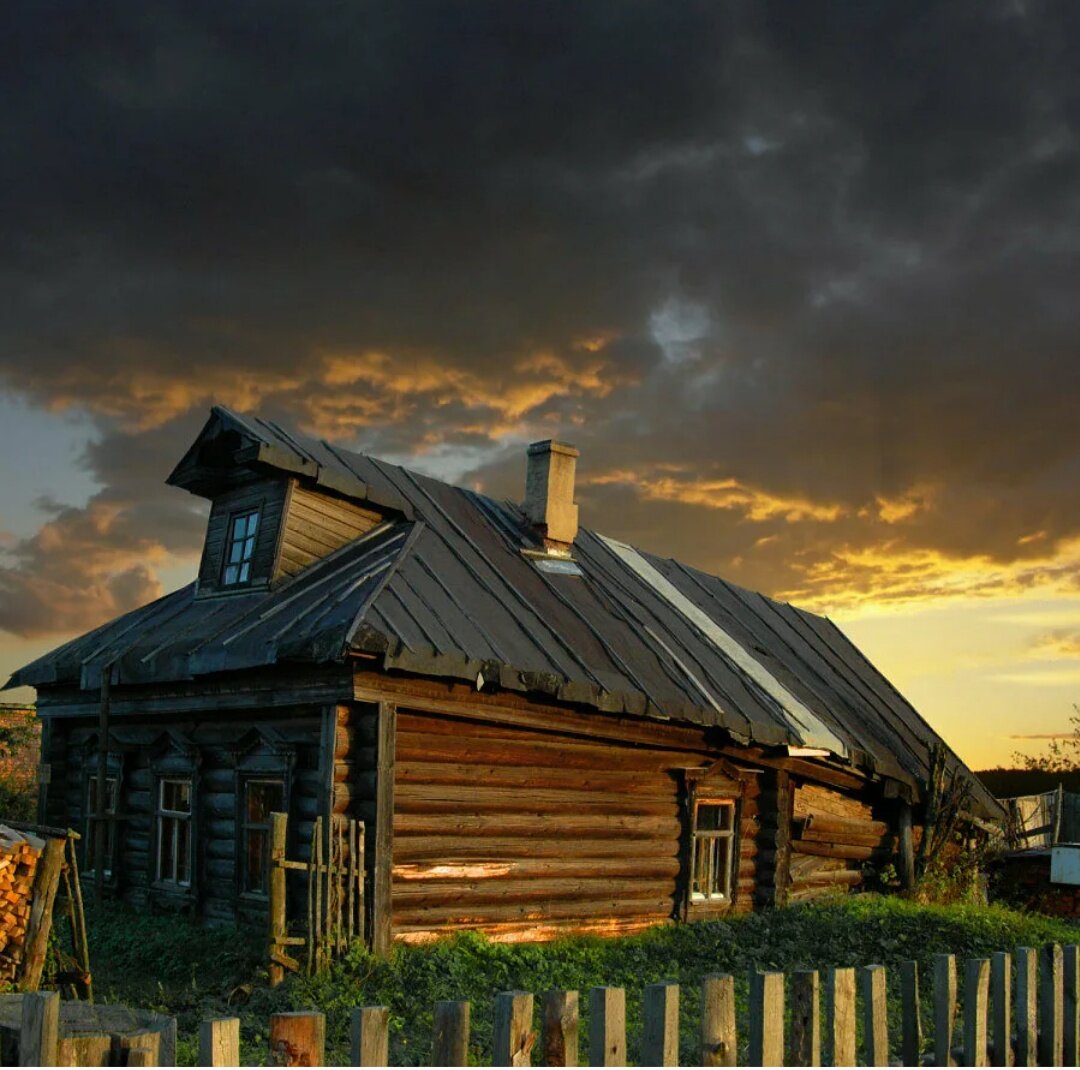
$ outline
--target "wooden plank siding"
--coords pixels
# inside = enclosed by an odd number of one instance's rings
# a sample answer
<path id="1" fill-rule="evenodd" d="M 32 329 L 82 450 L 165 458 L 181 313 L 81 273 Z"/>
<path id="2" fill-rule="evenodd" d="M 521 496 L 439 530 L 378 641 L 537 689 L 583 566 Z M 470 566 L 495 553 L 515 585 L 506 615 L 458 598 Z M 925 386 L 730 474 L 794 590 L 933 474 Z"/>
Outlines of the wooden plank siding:
<path id="1" fill-rule="evenodd" d="M 394 803 L 392 913 L 395 939 L 420 942 L 456 929 L 476 928 L 505 941 L 549 939 L 568 932 L 625 933 L 668 922 L 681 912 L 681 880 L 685 863 L 682 770 L 711 764 L 699 750 L 627 743 L 401 708 L 398 712 Z M 736 908 L 751 909 L 755 872 L 756 800 L 748 796 L 741 816 L 748 834 L 740 838 Z"/>

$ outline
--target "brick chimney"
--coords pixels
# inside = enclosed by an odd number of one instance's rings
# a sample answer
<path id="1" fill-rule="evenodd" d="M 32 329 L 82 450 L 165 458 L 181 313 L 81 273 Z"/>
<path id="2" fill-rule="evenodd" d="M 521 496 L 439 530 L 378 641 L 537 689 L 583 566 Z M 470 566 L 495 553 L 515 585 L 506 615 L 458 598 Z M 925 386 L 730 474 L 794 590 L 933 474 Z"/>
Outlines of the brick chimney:
<path id="1" fill-rule="evenodd" d="M 550 551 L 568 553 L 576 536 L 578 528 L 578 509 L 574 499 L 576 461 L 580 452 L 571 445 L 550 440 L 532 443 L 527 449 L 527 469 L 525 499 L 523 505 L 524 512 L 543 540 L 545 548 Z"/>

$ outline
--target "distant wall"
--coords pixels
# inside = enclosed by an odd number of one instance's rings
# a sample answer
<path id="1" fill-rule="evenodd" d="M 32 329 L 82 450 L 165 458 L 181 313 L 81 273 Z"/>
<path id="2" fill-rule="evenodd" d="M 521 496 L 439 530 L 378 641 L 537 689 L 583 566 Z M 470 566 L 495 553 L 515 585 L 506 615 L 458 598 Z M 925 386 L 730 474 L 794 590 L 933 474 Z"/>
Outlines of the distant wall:
<path id="1" fill-rule="evenodd" d="M 40 726 L 33 708 L 19 705 L 0 705 L 0 728 L 16 728 L 22 726 L 29 728 L 31 735 L 26 742 L 9 751 L 5 748 L 0 749 L 0 780 L 8 781 L 13 788 L 30 789 L 36 784 L 40 757 Z"/>

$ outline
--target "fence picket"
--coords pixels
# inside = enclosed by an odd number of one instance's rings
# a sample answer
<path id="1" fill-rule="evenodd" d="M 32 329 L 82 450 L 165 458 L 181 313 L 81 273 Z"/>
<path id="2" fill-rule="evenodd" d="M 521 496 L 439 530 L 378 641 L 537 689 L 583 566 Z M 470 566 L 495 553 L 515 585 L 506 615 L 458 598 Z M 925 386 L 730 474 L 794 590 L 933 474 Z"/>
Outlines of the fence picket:
<path id="1" fill-rule="evenodd" d="M 644 1031 L 642 1053 L 642 1063 L 651 1066 L 677 1066 L 679 1050 L 679 986 L 669 981 L 645 986 L 643 1007 Z"/>
<path id="2" fill-rule="evenodd" d="M 470 1005 L 468 1001 L 454 1001 L 445 1000 L 436 1002 L 433 1020 L 432 1066 L 467 1066 L 470 1028 Z"/>
<path id="3" fill-rule="evenodd" d="M 911 960 L 900 963 L 901 997 L 901 1058 L 903 1065 L 911 1067 L 921 1065 L 923 1039 L 919 984 L 918 962 Z"/>
<path id="4" fill-rule="evenodd" d="M 933 994 L 934 1016 L 934 1065 L 940 1067 L 948 1067 L 955 1064 L 952 1057 L 953 1034 L 955 1022 L 957 998 L 957 976 L 955 955 L 949 954 L 936 954 L 934 958 L 934 983 Z"/>
<path id="5" fill-rule="evenodd" d="M 1063 1059 L 1063 955 L 1061 945 L 1049 944 L 1042 949 L 1039 974 L 1038 1029 L 1038 1061 L 1045 1066 L 1061 1066 Z"/>
<path id="6" fill-rule="evenodd" d="M 594 987 L 590 992 L 589 1021 L 589 1044 L 590 1066 L 621 1066 L 626 1064 L 625 999 L 625 991 L 622 987 Z"/>
<path id="7" fill-rule="evenodd" d="M 988 959 L 969 959 L 965 967 L 964 996 L 964 1053 L 965 1065 L 971 1067 L 983 1067 L 989 1065 L 987 1041 L 988 1037 L 988 1017 L 990 964 Z"/>
<path id="8" fill-rule="evenodd" d="M 531 1053 L 537 1036 L 532 1027 L 534 1000 L 532 993 L 517 991 L 498 993 L 495 1002 L 495 1016 L 493 1038 L 493 1066 L 531 1066 Z"/>
<path id="9" fill-rule="evenodd" d="M 240 1020 L 236 1018 L 218 1018 L 201 1021 L 199 1029 L 198 1054 L 199 1065 L 209 1067 L 234 1067 L 240 1065 Z"/>
<path id="10" fill-rule="evenodd" d="M 854 1066 L 856 1054 L 856 1023 L 855 972 L 854 968 L 831 968 L 827 975 L 826 1003 L 827 1009 L 827 1035 L 829 1042 L 829 1053 L 832 1066 Z"/>
<path id="11" fill-rule="evenodd" d="M 19 1066 L 57 1066 L 59 1042 L 60 995 L 54 992 L 27 992 L 22 997 L 20 1030 L 19 1037 Z"/>
<path id="12" fill-rule="evenodd" d="M 889 1053 L 885 967 L 880 965 L 870 965 L 862 968 L 859 975 L 863 1001 L 864 1041 L 866 1066 L 889 1066 Z"/>
<path id="13" fill-rule="evenodd" d="M 325 1066 L 325 1014 L 315 1011 L 275 1012 L 270 1018 L 270 1051 L 271 1065 L 296 1066 Z"/>
<path id="14" fill-rule="evenodd" d="M 542 1053 L 545 1066 L 577 1066 L 579 1057 L 579 995 L 577 991 L 552 990 L 544 994 L 542 1008 Z"/>
<path id="15" fill-rule="evenodd" d="M 996 952 L 991 959 L 991 1055 L 992 1065 L 1000 1067 L 1011 1067 L 1013 1063 L 1012 1036 L 1012 1006 L 1011 1001 L 1012 963 L 1010 954 L 1006 952 Z"/>
<path id="16" fill-rule="evenodd" d="M 819 973 L 815 970 L 798 970 L 791 975 L 791 1050 L 790 1063 L 794 1066 L 819 1066 L 821 1062 L 821 1030 L 819 1000 Z"/>
<path id="17" fill-rule="evenodd" d="M 702 984 L 701 1039 L 701 1065 L 710 1067 L 721 1066 L 735 1066 L 737 1059 L 737 1045 L 734 978 L 730 975 L 707 975 Z"/>
<path id="18" fill-rule="evenodd" d="M 782 1066 L 784 1062 L 784 1027 L 785 1009 L 784 976 L 783 972 L 753 972 L 750 979 L 749 1049 L 751 1066 Z"/>
<path id="19" fill-rule="evenodd" d="M 382 1006 L 369 1006 L 354 1009 L 351 1018 L 351 1063 L 355 1066 L 386 1066 L 388 1062 L 388 1042 L 389 1008 Z"/>
<path id="20" fill-rule="evenodd" d="M 1072 944 L 1063 947 L 1063 1065 L 1073 1067 L 1077 1066 L 1080 1055 L 1080 946 Z"/>

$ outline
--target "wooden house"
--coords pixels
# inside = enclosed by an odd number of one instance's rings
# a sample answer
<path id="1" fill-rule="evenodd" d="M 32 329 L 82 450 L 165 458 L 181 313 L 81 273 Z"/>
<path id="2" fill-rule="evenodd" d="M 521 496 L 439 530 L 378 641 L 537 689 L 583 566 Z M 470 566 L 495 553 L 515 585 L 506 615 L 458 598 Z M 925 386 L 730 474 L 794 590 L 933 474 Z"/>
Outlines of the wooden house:
<path id="1" fill-rule="evenodd" d="M 375 948 L 474 927 L 506 940 L 544 939 L 568 932 L 625 933 L 662 923 L 797 901 L 862 884 L 865 865 L 892 863 L 909 875 L 937 734 L 830 621 L 577 526 L 574 479 L 577 451 L 554 441 L 529 447 L 524 505 L 503 502 L 218 407 L 167 481 L 212 501 L 199 576 L 193 583 L 66 644 L 15 673 L 10 684 L 36 686 L 46 768 L 41 821 L 85 829 L 104 777 L 108 836 L 101 853 L 102 881 L 132 903 L 227 919 L 266 911 L 268 813 L 281 808 L 290 814 L 290 854 L 302 855 L 316 816 L 345 815 L 366 822 L 371 941 Z M 994 819 L 998 806 L 972 776 L 971 816 Z"/>

